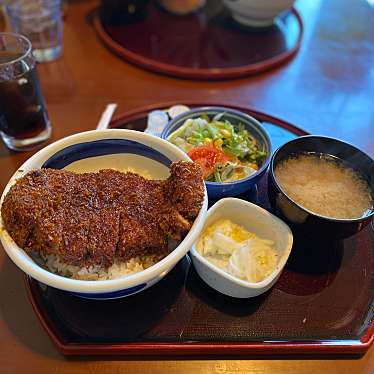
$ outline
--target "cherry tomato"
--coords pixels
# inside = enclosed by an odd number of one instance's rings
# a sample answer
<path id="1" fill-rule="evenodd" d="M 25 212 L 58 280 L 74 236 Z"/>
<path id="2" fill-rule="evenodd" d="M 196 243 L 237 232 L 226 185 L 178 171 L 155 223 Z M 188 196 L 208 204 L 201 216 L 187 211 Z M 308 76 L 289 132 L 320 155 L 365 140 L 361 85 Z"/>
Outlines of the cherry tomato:
<path id="1" fill-rule="evenodd" d="M 204 178 L 208 177 L 214 170 L 216 164 L 225 162 L 229 159 L 222 150 L 216 148 L 212 146 L 198 146 L 189 151 L 188 154 L 191 159 L 202 167 L 204 175 Z"/>

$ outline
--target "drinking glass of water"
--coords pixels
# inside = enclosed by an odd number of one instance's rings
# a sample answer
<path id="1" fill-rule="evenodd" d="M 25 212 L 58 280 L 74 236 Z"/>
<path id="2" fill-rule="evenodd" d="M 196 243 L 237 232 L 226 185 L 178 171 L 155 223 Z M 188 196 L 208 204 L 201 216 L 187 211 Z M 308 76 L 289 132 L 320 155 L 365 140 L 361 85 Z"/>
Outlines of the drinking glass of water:
<path id="1" fill-rule="evenodd" d="M 35 59 L 32 53 L 32 47 L 30 41 L 25 37 L 21 35 L 12 33 L 0 33 L 0 134 L 2 139 L 9 148 L 15 150 L 27 150 L 32 149 L 47 140 L 51 134 L 51 127 L 41 90 L 37 73 Z"/>
<path id="2" fill-rule="evenodd" d="M 59 57 L 62 51 L 62 40 L 63 26 L 60 0 L 11 0 L 6 7 L 10 23 L 14 31 L 27 37 L 31 42 L 33 46 L 33 52 L 35 57 L 38 62 L 44 62 L 53 60 Z"/>

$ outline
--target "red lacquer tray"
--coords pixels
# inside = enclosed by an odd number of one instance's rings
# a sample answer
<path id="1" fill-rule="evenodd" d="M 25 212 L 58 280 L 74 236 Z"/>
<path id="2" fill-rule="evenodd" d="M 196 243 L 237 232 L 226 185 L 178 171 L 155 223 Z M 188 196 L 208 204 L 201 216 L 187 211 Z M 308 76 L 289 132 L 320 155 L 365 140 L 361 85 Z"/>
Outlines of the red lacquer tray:
<path id="1" fill-rule="evenodd" d="M 257 29 L 245 28 L 237 24 L 231 17 L 220 1 L 210 0 L 204 8 L 193 14 L 185 16 L 175 16 L 165 11 L 153 1 L 148 4 L 144 18 L 133 22 L 115 22 L 108 20 L 102 20 L 98 15 L 94 20 L 94 26 L 103 42 L 113 51 L 128 61 L 147 69 L 157 72 L 184 78 L 199 79 L 221 79 L 236 78 L 261 72 L 279 65 L 287 61 L 296 53 L 300 46 L 303 33 L 303 24 L 298 12 L 294 9 L 278 17 L 273 26 L 267 29 Z"/>
<path id="2" fill-rule="evenodd" d="M 373 227 L 370 225 L 360 233 L 346 240 L 334 242 L 327 239 L 318 244 L 296 241 L 290 258 L 279 280 L 271 290 L 257 298 L 236 300 L 218 293 L 205 284 L 196 273 L 187 256 L 158 284 L 139 294 L 118 300 L 100 301 L 85 300 L 46 286 L 26 277 L 26 286 L 31 303 L 44 328 L 60 352 L 66 355 L 145 355 L 163 357 L 168 356 L 191 357 L 222 356 L 295 355 L 360 355 L 366 352 L 374 338 L 374 240 Z M 286 122 L 256 111 L 236 106 L 229 106 L 252 115 L 261 121 L 270 134 L 274 149 L 285 141 L 304 134 L 304 131 Z M 173 102 L 129 112 L 114 119 L 111 126 L 144 130 L 147 113 L 155 108 L 168 108 Z M 266 178 L 262 178 L 257 188 L 239 197 L 249 200 L 269 209 L 266 192 Z M 186 103 L 193 107 L 197 103 Z"/>

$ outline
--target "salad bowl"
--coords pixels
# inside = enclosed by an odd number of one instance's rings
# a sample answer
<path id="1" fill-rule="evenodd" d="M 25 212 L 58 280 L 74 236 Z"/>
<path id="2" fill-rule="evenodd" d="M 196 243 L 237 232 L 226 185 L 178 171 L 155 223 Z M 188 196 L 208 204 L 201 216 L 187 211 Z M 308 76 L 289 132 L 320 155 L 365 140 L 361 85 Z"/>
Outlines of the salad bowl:
<path id="1" fill-rule="evenodd" d="M 225 197 L 236 196 L 249 190 L 256 184 L 265 173 L 270 161 L 272 151 L 269 136 L 261 124 L 254 118 L 244 113 L 230 108 L 209 106 L 196 108 L 183 113 L 171 120 L 161 133 L 161 137 L 176 145 L 187 153 L 191 159 L 201 165 L 205 174 L 205 181 L 209 198 L 215 200 Z M 186 126 L 191 126 L 190 136 L 186 136 Z"/>

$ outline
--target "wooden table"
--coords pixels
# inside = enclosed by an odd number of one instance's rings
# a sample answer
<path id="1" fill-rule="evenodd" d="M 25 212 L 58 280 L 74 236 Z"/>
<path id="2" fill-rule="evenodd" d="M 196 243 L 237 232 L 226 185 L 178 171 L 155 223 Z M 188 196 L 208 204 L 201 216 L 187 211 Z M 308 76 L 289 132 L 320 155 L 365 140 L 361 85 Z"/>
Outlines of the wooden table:
<path id="1" fill-rule="evenodd" d="M 218 82 L 200 82 L 174 79 L 145 71 L 124 62 L 112 54 L 100 43 L 89 22 L 89 14 L 97 5 L 96 1 L 71 1 L 65 23 L 63 57 L 57 61 L 38 66 L 43 88 L 53 126 L 53 140 L 78 132 L 93 129 L 107 102 L 118 102 L 118 112 L 163 101 L 196 99 L 245 105 L 287 120 L 313 133 L 335 136 L 351 142 L 374 157 L 374 11 L 365 0 L 300 0 L 297 6 L 305 23 L 305 37 L 300 51 L 291 62 L 270 72 L 246 79 Z M 21 271 L 1 251 L 0 256 L 0 373 L 115 373 L 119 372 L 138 373 L 152 372 L 161 373 L 218 373 L 261 372 L 282 373 L 365 373 L 374 373 L 374 347 L 361 359 L 321 359 L 246 360 L 172 361 L 111 358 L 67 359 L 58 353 L 39 324 L 26 297 Z M 12 174 L 33 152 L 13 153 L 0 145 L 0 186 L 2 190 Z"/>

